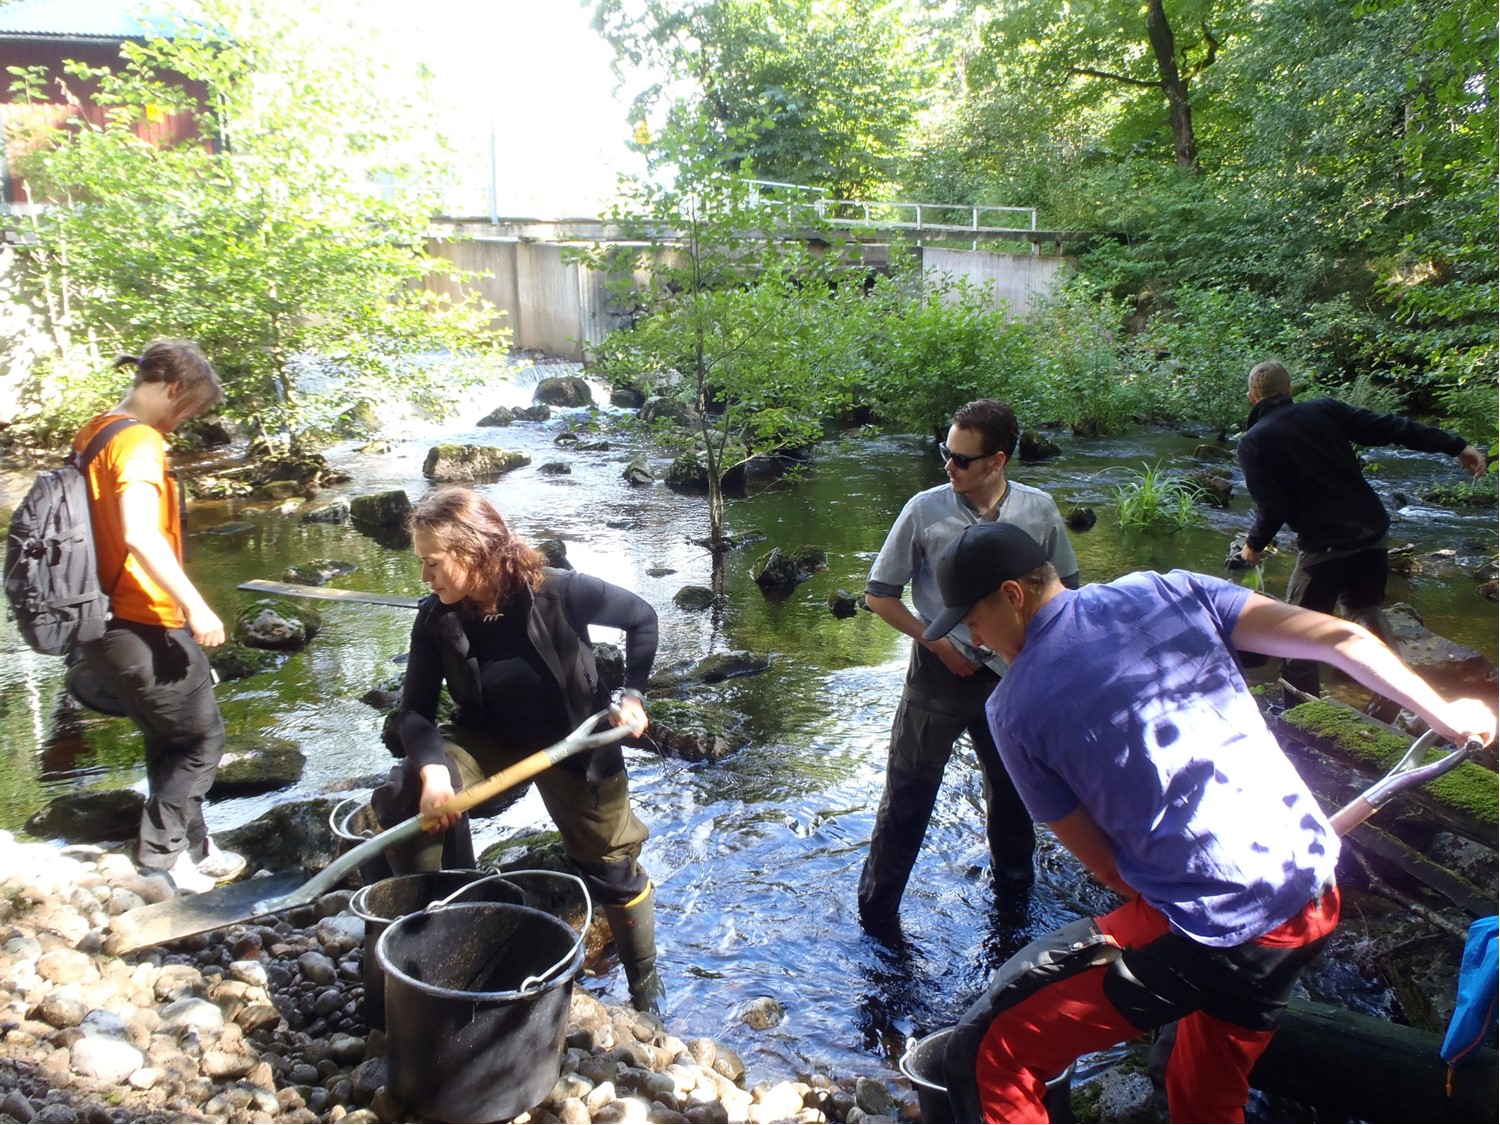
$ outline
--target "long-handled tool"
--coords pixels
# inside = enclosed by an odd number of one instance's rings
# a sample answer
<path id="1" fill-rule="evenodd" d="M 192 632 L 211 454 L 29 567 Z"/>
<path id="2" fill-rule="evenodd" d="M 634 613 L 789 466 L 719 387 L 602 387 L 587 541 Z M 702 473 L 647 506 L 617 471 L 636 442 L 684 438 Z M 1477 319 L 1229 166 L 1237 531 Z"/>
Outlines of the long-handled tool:
<path id="1" fill-rule="evenodd" d="M 413 816 L 353 847 L 310 879 L 299 873 L 245 881 L 197 895 L 178 897 L 122 913 L 111 921 L 111 951 L 125 953 L 309 903 L 335 887 L 348 873 L 389 846 L 405 841 L 435 826 L 444 815 L 462 813 L 531 778 L 572 755 L 622 739 L 629 731 L 621 725 L 595 732 L 598 722 L 614 711 L 596 712 L 564 739 L 463 790 L 429 816 Z"/>
<path id="2" fill-rule="evenodd" d="M 1479 753 L 1483 748 L 1477 739 L 1470 739 L 1461 747 L 1432 762 L 1423 764 L 1427 751 L 1437 739 L 1437 732 L 1429 731 L 1416 738 L 1406 753 L 1384 777 L 1340 809 L 1329 819 L 1338 836 L 1343 836 L 1372 815 L 1392 797 L 1405 790 L 1428 782 L 1448 772 L 1467 759 Z"/>

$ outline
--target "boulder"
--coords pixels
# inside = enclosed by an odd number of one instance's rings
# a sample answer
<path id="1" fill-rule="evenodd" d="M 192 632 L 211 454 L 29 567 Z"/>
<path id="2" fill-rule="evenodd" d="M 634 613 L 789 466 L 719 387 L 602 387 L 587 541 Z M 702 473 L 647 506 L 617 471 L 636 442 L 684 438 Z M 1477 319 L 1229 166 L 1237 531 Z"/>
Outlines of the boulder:
<path id="1" fill-rule="evenodd" d="M 318 870 L 332 862 L 339 854 L 340 844 L 328 821 L 335 802 L 335 798 L 321 797 L 276 805 L 245 825 L 215 835 L 215 840 L 222 848 L 235 850 L 246 856 L 253 870 L 259 868 L 273 871 Z"/>
<path id="2" fill-rule="evenodd" d="M 280 598 L 262 598 L 253 602 L 235 617 L 234 638 L 248 647 L 283 651 L 300 649 L 312 640 L 321 629 L 321 618 L 315 611 Z"/>
<path id="3" fill-rule="evenodd" d="M 567 548 L 563 540 L 557 537 L 548 537 L 537 541 L 533 547 L 544 555 L 548 566 L 564 570 L 570 570 L 574 569 L 567 557 Z"/>
<path id="4" fill-rule="evenodd" d="M 521 451 L 501 449 L 497 447 L 453 444 L 442 444 L 431 448 L 424 461 L 423 474 L 427 479 L 439 482 L 468 481 L 496 476 L 531 463 L 530 454 Z"/>
<path id="5" fill-rule="evenodd" d="M 294 743 L 280 738 L 262 738 L 241 734 L 229 735 L 209 798 L 218 799 L 256 795 L 291 786 L 301 779 L 307 759 Z"/>
<path id="6" fill-rule="evenodd" d="M 1097 516 L 1093 508 L 1083 507 L 1074 507 L 1068 511 L 1064 518 L 1066 525 L 1075 532 L 1084 532 L 1094 527 L 1097 522 Z"/>
<path id="7" fill-rule="evenodd" d="M 771 595 L 785 594 L 810 577 L 812 573 L 827 568 L 827 557 L 825 552 L 816 547 L 801 546 L 789 554 L 776 547 L 758 559 L 752 566 L 752 574 L 764 593 Z"/>
<path id="8" fill-rule="evenodd" d="M 827 600 L 830 611 L 834 617 L 842 619 L 857 616 L 859 601 L 853 594 L 843 589 L 839 589 L 829 595 Z"/>
<path id="9" fill-rule="evenodd" d="M 1483 654 L 1427 630 L 1419 613 L 1407 603 L 1397 603 L 1386 609 L 1385 616 L 1401 658 L 1446 698 L 1475 697 L 1494 700 L 1497 683 L 1497 670 Z"/>
<path id="10" fill-rule="evenodd" d="M 25 823 L 26 831 L 36 837 L 46 839 L 63 839 L 73 843 L 90 843 L 133 839 L 137 833 L 145 798 L 141 793 L 130 789 L 90 790 L 62 794 Z"/>
<path id="11" fill-rule="evenodd" d="M 283 574 L 283 581 L 293 583 L 316 586 L 325 584 L 331 579 L 352 573 L 358 569 L 356 564 L 334 560 L 321 559 L 302 564 L 295 564 L 286 568 Z"/>
<path id="12" fill-rule="evenodd" d="M 650 423 L 665 421 L 684 426 L 691 425 L 693 418 L 693 412 L 685 403 L 667 396 L 650 396 L 642 404 L 639 415 L 642 421 Z"/>
<path id="13" fill-rule="evenodd" d="M 341 523 L 350 518 L 351 510 L 349 503 L 340 500 L 318 505 L 307 510 L 301 517 L 303 522 L 322 523 Z"/>
<path id="14" fill-rule="evenodd" d="M 691 612 L 700 611 L 709 608 L 714 602 L 715 596 L 712 590 L 706 587 L 694 585 L 688 585 L 679 589 L 672 599 L 674 604 L 679 608 Z"/>
<path id="15" fill-rule="evenodd" d="M 571 475 L 572 471 L 570 464 L 560 461 L 553 461 L 544 463 L 538 467 L 538 472 L 547 475 Z"/>
<path id="16" fill-rule="evenodd" d="M 649 746 L 665 756 L 687 761 L 719 761 L 747 745 L 751 739 L 741 731 L 742 720 L 723 708 L 676 700 L 653 700 L 648 703 L 648 716 L 650 720 L 644 741 Z"/>
<path id="17" fill-rule="evenodd" d="M 763 672 L 771 666 L 767 657 L 744 650 L 731 650 L 705 657 L 693 666 L 691 676 L 705 683 L 716 683 L 730 678 Z"/>
<path id="18" fill-rule="evenodd" d="M 1182 478 L 1185 484 L 1193 491 L 1195 500 L 1221 508 L 1229 508 L 1233 490 L 1232 480 L 1214 470 L 1203 470 L 1189 473 Z"/>
<path id="19" fill-rule="evenodd" d="M 536 404 L 529 407 L 517 407 L 512 412 L 515 420 L 522 421 L 545 422 L 551 418 L 551 407 L 545 404 Z"/>
<path id="20" fill-rule="evenodd" d="M 1235 458 L 1234 452 L 1218 445 L 1210 444 L 1200 444 L 1195 448 L 1193 456 L 1196 460 L 1223 463 L 1233 462 Z"/>
<path id="21" fill-rule="evenodd" d="M 350 502 L 350 516 L 357 523 L 371 527 L 395 529 L 403 527 L 411 509 L 411 503 L 404 490 L 391 490 L 364 496 L 354 497 Z"/>
<path id="22" fill-rule="evenodd" d="M 282 658 L 279 652 L 265 649 L 251 648 L 233 641 L 208 650 L 209 661 L 221 682 L 241 679 L 278 666 Z"/>
<path id="23" fill-rule="evenodd" d="M 1032 463 L 1054 458 L 1061 454 L 1061 447 L 1049 438 L 1035 431 L 1027 430 L 1019 435 L 1017 454 L 1021 463 Z"/>
<path id="24" fill-rule="evenodd" d="M 674 492 L 689 494 L 705 494 L 709 488 L 708 468 L 693 454 L 684 454 L 677 457 L 668 468 L 665 478 L 665 485 Z"/>
<path id="25" fill-rule="evenodd" d="M 632 460 L 626 467 L 622 474 L 623 479 L 633 486 L 648 486 L 655 482 L 655 476 L 644 457 Z"/>
<path id="26" fill-rule="evenodd" d="M 593 642 L 592 647 L 599 679 L 606 688 L 612 692 L 623 687 L 625 666 L 623 650 L 617 645 L 604 642 Z"/>
<path id="27" fill-rule="evenodd" d="M 826 569 L 828 564 L 826 553 L 823 549 L 808 545 L 796 547 L 791 554 L 792 561 L 803 571 L 809 575 Z"/>
<path id="28" fill-rule="evenodd" d="M 593 405 L 592 391 L 587 382 L 579 376 L 553 376 L 541 380 L 536 386 L 533 397 L 535 403 L 560 407 L 587 407 Z"/>
<path id="29" fill-rule="evenodd" d="M 616 384 L 611 386 L 610 397 L 611 405 L 622 408 L 631 409 L 638 409 L 644 404 L 646 397 L 642 390 L 634 386 L 622 384 Z"/>
<path id="30" fill-rule="evenodd" d="M 479 420 L 477 425 L 488 427 L 506 427 L 512 425 L 515 419 L 515 412 L 507 407 L 502 406 L 497 408 Z"/>

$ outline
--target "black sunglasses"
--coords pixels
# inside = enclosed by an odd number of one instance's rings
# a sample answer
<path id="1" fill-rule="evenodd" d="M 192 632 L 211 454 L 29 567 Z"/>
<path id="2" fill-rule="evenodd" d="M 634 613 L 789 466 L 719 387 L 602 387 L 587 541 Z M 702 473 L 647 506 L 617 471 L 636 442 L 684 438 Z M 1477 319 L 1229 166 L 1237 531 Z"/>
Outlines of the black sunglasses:
<path id="1" fill-rule="evenodd" d="M 965 455 L 956 453 L 950 450 L 946 443 L 940 441 L 937 446 L 940 459 L 946 462 L 950 460 L 954 462 L 959 469 L 967 469 L 973 462 L 994 456 L 994 452 L 980 455 Z"/>

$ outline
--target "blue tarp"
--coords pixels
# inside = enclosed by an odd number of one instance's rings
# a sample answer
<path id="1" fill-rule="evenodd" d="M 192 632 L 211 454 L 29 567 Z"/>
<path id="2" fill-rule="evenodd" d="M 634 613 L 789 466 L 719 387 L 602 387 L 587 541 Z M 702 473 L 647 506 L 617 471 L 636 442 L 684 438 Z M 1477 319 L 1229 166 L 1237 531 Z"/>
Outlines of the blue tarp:
<path id="1" fill-rule="evenodd" d="M 1442 1058 L 1451 1065 L 1458 1064 L 1485 1041 L 1497 1022 L 1497 994 L 1500 990 L 1500 938 L 1496 935 L 1500 926 L 1500 918 L 1491 916 L 1475 921 L 1469 929 L 1460 967 L 1457 1003 L 1441 1049 Z"/>

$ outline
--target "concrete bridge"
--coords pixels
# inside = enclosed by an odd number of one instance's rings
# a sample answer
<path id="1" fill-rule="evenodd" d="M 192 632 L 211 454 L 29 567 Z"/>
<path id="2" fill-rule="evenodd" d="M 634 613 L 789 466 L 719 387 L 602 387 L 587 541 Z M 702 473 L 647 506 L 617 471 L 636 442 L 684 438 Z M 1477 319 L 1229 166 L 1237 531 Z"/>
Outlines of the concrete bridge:
<path id="1" fill-rule="evenodd" d="M 598 218 L 543 220 L 495 216 L 489 219 L 447 217 L 436 220 L 429 250 L 467 272 L 486 275 L 458 286 L 444 277 L 428 276 L 427 289 L 457 297 L 475 291 L 508 314 L 501 323 L 510 328 L 514 345 L 582 361 L 611 332 L 630 323 L 606 289 L 607 276 L 575 260 L 577 252 L 604 243 L 636 247 L 649 258 L 669 256 L 675 231 L 661 229 L 644 241 L 639 230 Z M 1066 251 L 1088 241 L 1088 233 L 1035 230 L 1035 211 L 1017 208 L 972 208 L 972 221 L 952 221 L 955 208 L 938 205 L 863 203 L 859 201 L 817 200 L 792 206 L 814 214 L 803 219 L 791 208 L 773 237 L 804 240 L 816 246 L 844 240 L 872 271 L 889 271 L 893 254 L 914 255 L 924 277 L 963 279 L 980 288 L 988 286 L 997 306 L 1003 305 L 1013 317 L 1025 315 L 1037 300 L 1048 295 L 1067 262 Z M 1029 226 L 981 225 L 981 212 L 1030 213 Z"/>

